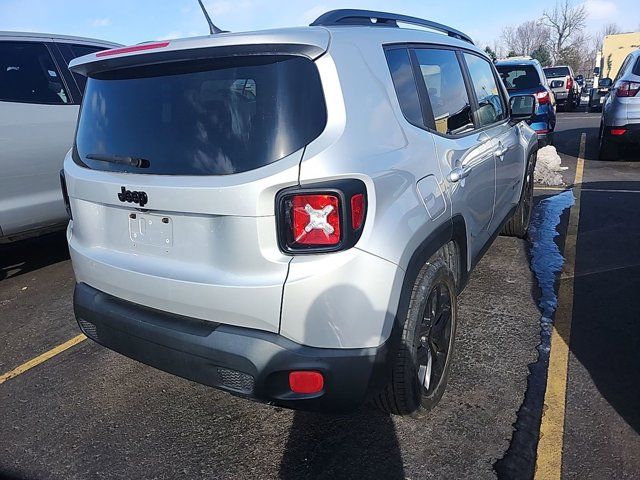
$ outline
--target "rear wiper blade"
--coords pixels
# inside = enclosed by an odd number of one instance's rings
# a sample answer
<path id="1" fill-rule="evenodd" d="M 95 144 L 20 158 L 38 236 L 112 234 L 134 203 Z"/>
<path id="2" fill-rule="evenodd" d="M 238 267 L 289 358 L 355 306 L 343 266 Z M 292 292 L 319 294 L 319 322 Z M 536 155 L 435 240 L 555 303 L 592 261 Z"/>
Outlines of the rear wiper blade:
<path id="1" fill-rule="evenodd" d="M 109 154 L 87 154 L 86 157 L 87 159 L 124 165 L 130 166 L 138 168 L 147 168 L 150 166 L 150 162 L 145 159 L 136 157 L 115 155 Z"/>

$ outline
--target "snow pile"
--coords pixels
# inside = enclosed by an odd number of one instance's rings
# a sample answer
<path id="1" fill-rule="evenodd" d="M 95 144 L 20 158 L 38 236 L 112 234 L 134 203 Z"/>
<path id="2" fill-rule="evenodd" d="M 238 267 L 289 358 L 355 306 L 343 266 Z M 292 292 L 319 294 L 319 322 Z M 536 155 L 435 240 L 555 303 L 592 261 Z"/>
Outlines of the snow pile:
<path id="1" fill-rule="evenodd" d="M 552 186 L 558 186 L 563 185 L 563 181 L 561 172 L 569 168 L 561 166 L 561 159 L 554 146 L 545 146 L 538 151 L 537 160 L 534 175 L 535 182 L 543 185 Z"/>

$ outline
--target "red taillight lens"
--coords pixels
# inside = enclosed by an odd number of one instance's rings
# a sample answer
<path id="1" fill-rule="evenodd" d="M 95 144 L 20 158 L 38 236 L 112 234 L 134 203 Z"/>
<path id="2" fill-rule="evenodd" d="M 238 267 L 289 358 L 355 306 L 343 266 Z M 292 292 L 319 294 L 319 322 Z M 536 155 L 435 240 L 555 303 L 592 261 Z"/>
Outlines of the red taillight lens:
<path id="1" fill-rule="evenodd" d="M 623 81 L 617 89 L 616 94 L 617 97 L 634 97 L 640 90 L 640 83 L 637 82 Z"/>
<path id="2" fill-rule="evenodd" d="M 159 42 L 123 47 L 100 51 L 101 52 L 96 53 L 96 57 L 101 57 L 134 52 L 154 49 L 167 47 L 170 43 L 168 40 L 163 42 Z"/>
<path id="3" fill-rule="evenodd" d="M 544 92 L 539 92 L 535 93 L 535 96 L 539 103 L 540 104 L 549 104 L 550 102 L 550 96 L 548 92 L 546 91 L 542 91 Z"/>
<path id="4" fill-rule="evenodd" d="M 569 77 L 566 82 L 566 88 L 567 90 L 571 90 L 573 86 L 573 79 L 570 77 Z"/>
<path id="5" fill-rule="evenodd" d="M 610 131 L 611 135 L 616 136 L 624 135 L 626 133 L 626 129 L 622 128 L 612 128 Z"/>
<path id="6" fill-rule="evenodd" d="M 364 204 L 364 194 L 355 194 L 351 199 L 351 205 L 352 227 L 354 230 L 358 230 L 362 225 L 364 221 L 364 211 L 365 213 Z"/>
<path id="7" fill-rule="evenodd" d="M 324 386 L 324 381 L 323 376 L 320 372 L 312 371 L 293 371 L 289 373 L 289 385 L 292 392 L 304 394 L 311 394 L 321 392 Z"/>
<path id="8" fill-rule="evenodd" d="M 339 199 L 337 196 L 328 194 L 312 194 L 308 195 L 296 195 L 292 197 L 292 225 L 294 242 L 301 245 L 317 245 L 322 246 L 339 244 L 341 239 L 341 233 L 340 229 L 341 223 Z"/>

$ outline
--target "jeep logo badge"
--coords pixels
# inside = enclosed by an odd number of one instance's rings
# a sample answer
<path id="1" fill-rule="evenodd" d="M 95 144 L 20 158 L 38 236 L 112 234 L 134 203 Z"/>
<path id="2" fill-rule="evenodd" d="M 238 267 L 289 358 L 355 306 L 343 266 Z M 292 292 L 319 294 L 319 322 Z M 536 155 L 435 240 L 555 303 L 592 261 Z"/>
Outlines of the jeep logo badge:
<path id="1" fill-rule="evenodd" d="M 139 204 L 142 208 L 148 201 L 148 197 L 146 193 L 142 191 L 131 191 L 122 186 L 121 191 L 118 195 L 118 199 L 122 202 L 134 203 Z"/>

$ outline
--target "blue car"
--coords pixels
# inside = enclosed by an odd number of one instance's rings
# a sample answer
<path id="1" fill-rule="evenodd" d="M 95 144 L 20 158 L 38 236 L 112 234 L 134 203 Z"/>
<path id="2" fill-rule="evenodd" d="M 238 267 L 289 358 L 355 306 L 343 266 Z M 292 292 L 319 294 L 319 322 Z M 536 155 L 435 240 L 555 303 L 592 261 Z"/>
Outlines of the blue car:
<path id="1" fill-rule="evenodd" d="M 496 66 L 508 91 L 510 96 L 525 95 L 535 95 L 538 104 L 535 115 L 530 124 L 537 133 L 540 146 L 553 144 L 553 137 L 556 121 L 556 105 L 555 98 L 547 83 L 542 67 L 537 60 L 528 58 L 511 58 L 495 62 Z"/>

